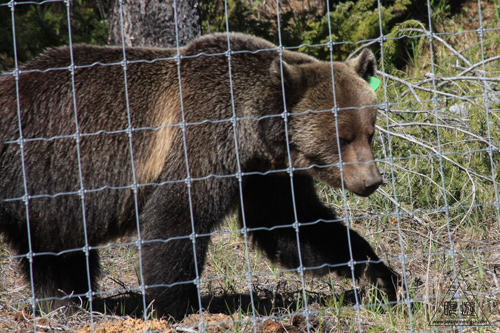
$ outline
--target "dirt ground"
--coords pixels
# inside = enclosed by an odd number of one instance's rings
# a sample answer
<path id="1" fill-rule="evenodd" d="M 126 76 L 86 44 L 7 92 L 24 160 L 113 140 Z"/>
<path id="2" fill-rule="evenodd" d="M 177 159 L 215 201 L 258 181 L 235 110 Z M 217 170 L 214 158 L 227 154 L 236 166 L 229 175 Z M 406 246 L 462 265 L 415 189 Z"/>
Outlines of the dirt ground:
<path id="1" fill-rule="evenodd" d="M 311 288 L 308 318 L 305 317 L 304 308 L 300 308 L 296 302 L 297 295 L 301 293 L 301 283 L 295 274 L 265 275 L 252 281 L 254 288 L 254 304 L 261 315 L 253 317 L 251 313 L 241 311 L 251 307 L 251 300 L 243 279 L 230 281 L 235 284 L 230 291 L 223 281 L 203 284 L 202 303 L 211 309 L 209 311 L 197 312 L 188 316 L 180 322 L 166 319 L 150 318 L 144 319 L 142 315 L 143 307 L 140 294 L 126 291 L 139 284 L 134 272 L 137 258 L 130 248 L 118 246 L 102 251 L 102 260 L 106 273 L 101 285 L 102 290 L 112 290 L 111 294 L 94 301 L 94 311 L 90 312 L 88 307 L 75 306 L 68 308 L 62 308 L 33 318 L 30 305 L 16 305 L 16 300 L 30 300 L 30 285 L 20 276 L 17 260 L 11 257 L 8 246 L 3 244 L 3 254 L 0 265 L 2 281 L 0 285 L 0 332 L 31 332 L 35 330 L 39 332 L 76 332 L 80 333 L 95 332 L 127 333 L 147 331 L 176 332 L 198 332 L 203 324 L 205 332 L 303 332 L 308 322 L 310 327 L 319 326 L 319 300 L 332 295 L 331 287 L 323 280 L 315 280 L 310 278 L 308 282 Z M 221 248 L 229 246 L 236 250 L 233 254 L 237 257 L 243 256 L 241 249 L 242 241 L 230 233 L 214 235 L 211 247 L 215 252 L 221 243 Z M 219 254 L 211 252 L 211 258 L 201 279 L 211 279 L 218 275 L 214 256 Z M 338 318 L 331 315 L 324 315 L 320 322 L 323 327 L 337 327 Z M 265 263 L 252 248 L 252 259 Z M 274 317 L 262 315 L 267 312 Z M 230 261 L 238 261 L 234 257 Z"/>

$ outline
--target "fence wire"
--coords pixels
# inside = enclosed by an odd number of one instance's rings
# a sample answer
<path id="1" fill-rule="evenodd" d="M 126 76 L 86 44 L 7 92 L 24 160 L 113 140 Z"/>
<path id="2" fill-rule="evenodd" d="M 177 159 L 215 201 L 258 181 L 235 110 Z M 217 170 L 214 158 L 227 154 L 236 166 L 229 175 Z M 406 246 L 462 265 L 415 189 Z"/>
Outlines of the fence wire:
<path id="1" fill-rule="evenodd" d="M 5 238 L 0 238 L 0 330 L 48 331 L 112 331 L 118 327 L 123 331 L 208 331 L 217 329 L 238 332 L 399 330 L 415 332 L 496 329 L 500 320 L 500 56 L 497 45 L 500 40 L 500 3 L 473 2 L 479 24 L 472 29 L 437 30 L 431 16 L 434 1 L 427 0 L 428 22 L 406 21 L 387 34 L 383 26 L 383 5 L 377 0 L 379 37 L 357 41 L 336 39 L 327 9 L 329 39 L 319 44 L 283 45 L 280 7 L 294 2 L 271 2 L 276 20 L 279 43 L 274 47 L 255 50 L 235 50 L 228 36 L 225 52 L 202 51 L 195 55 L 184 55 L 178 38 L 172 56 L 148 59 L 129 59 L 124 37 L 122 41 L 122 59 L 118 62 L 104 60 L 82 65 L 74 62 L 70 0 L 1 2 L 0 10 L 11 10 L 14 67 L 0 74 L 0 80 L 11 78 L 15 85 L 15 106 L 0 106 L 2 117 L 8 112 L 16 112 L 17 137 L 0 136 L 0 186 L 7 193 L 4 167 L 10 165 L 1 152 L 15 148 L 19 157 L 22 186 L 0 197 L 0 231 L 8 234 L 9 224 L 3 206 L 12 205 L 18 207 L 28 234 L 15 236 L 27 239 L 27 253 L 16 253 Z M 337 213 L 336 219 L 301 220 L 298 200 L 303 197 L 293 189 L 300 174 L 336 166 L 343 180 L 347 161 L 328 165 L 312 164 L 306 167 L 293 167 L 294 154 L 290 140 L 290 122 L 293 117 L 334 114 L 336 120 L 340 111 L 357 111 L 356 107 L 338 108 L 336 90 L 331 91 L 334 102 L 333 109 L 294 112 L 287 104 L 284 52 L 326 49 L 332 60 L 336 49 L 345 44 L 355 45 L 356 49 L 347 59 L 353 59 L 369 47 L 378 57 L 377 76 L 383 81 L 377 93 L 378 118 L 373 143 L 374 160 L 384 176 L 384 184 L 368 199 L 352 195 L 341 181 L 340 188 L 334 189 L 318 181 L 315 185 L 320 199 Z M 18 30 L 16 10 L 24 6 L 44 7 L 53 3 L 65 4 L 69 40 L 70 66 L 24 70 L 18 59 Z M 57 71 L 70 73 L 74 132 L 25 137 L 25 118 L 19 86 L 25 74 L 48 75 Z M 135 65 L 152 66 L 161 63 L 175 64 L 180 113 L 180 122 L 134 127 L 133 97 L 129 93 L 130 67 Z M 34 261 L 49 257 L 83 253 L 86 259 L 85 280 L 91 281 L 94 249 L 100 251 L 103 274 L 99 288 L 89 283 L 87 292 L 62 296 L 77 302 L 70 314 L 65 305 L 47 312 L 32 310 L 58 297 L 44 298 L 35 293 Z M 81 130 L 76 72 L 97 68 L 122 68 L 126 125 L 89 131 Z M 239 95 L 233 83 L 234 57 L 245 54 L 264 54 L 277 53 L 281 75 L 282 109 L 260 117 L 244 116 L 237 109 Z M 186 115 L 194 97 L 183 76 L 182 61 L 200 58 L 225 58 L 228 69 L 231 117 L 191 121 Z M 79 214 L 84 236 L 80 245 L 60 251 L 34 251 L 31 224 L 40 216 L 31 206 L 37 199 L 55 203 L 58 198 L 78 198 L 80 207 L 74 207 L 74 214 Z M 30 192 L 27 145 L 63 142 L 72 140 L 76 154 L 78 187 L 73 190 L 54 192 Z M 367 240 L 381 259 L 377 261 L 355 259 L 351 233 L 346 231 L 350 261 L 305 266 L 301 233 L 306 227 L 323 224 L 343 223 Z M 253 226 L 247 224 L 244 183 L 253 176 L 271 176 L 280 174 L 289 177 L 294 222 L 289 224 Z M 144 238 L 141 222 L 145 204 L 141 192 L 170 187 L 185 186 L 190 220 L 189 233 L 158 239 Z M 80 148 L 85 139 L 126 135 L 131 183 L 86 187 Z M 143 180 L 137 174 L 138 151 L 134 139 L 146 133 L 159 133 L 165 130 L 178 130 L 181 136 L 183 168 L 177 179 Z M 285 130 L 287 164 L 264 171 L 246 170 L 241 161 L 242 147 L 239 131 L 250 123 L 270 120 L 281 119 Z M 89 222 L 88 197 L 104 196 L 109 191 L 131 191 L 135 235 L 122 235 L 114 242 L 92 243 L 87 234 Z M 187 133 L 190 129 L 209 125 L 231 126 L 231 149 L 235 151 L 234 173 L 191 173 L 197 160 L 192 155 Z M 152 244 L 180 243 L 189 240 L 192 246 L 194 278 L 149 286 L 145 281 L 144 248 Z M 217 180 L 230 182 L 236 179 L 238 186 L 236 202 L 242 211 L 239 223 L 236 214 L 226 216 L 217 229 L 200 227 L 193 191 L 198 184 Z M 160 321 L 146 297 L 147 291 L 159 287 L 182 287 L 189 285 L 196 286 L 196 309 L 181 320 Z M 297 267 L 286 268 L 270 261 L 252 242 L 251 233 L 294 230 L 298 261 Z M 363 280 L 356 280 L 355 264 L 369 263 L 366 267 L 381 262 L 392 268 L 402 276 L 397 301 L 391 303 Z M 410 44 L 411 62 L 403 71 L 392 65 L 398 43 Z M 333 274 L 318 277 L 308 273 L 326 269 L 336 270 L 348 266 L 347 279 Z M 484 25 L 484 6 L 496 9 L 497 18 Z M 27 259 L 28 282 L 21 277 L 20 259 Z M 224 1 L 225 31 L 230 32 L 228 1 Z M 210 241 L 205 260 L 198 253 L 209 237 Z M 205 201 L 218 201 L 222 193 L 216 193 Z M 331 80 L 335 80 L 334 63 L 330 60 Z M 123 36 L 123 6 L 119 0 Z M 176 22 L 179 14 L 174 0 L 173 7 Z M 342 123 L 336 121 L 335 128 L 338 133 Z M 9 127 L 0 120 L 1 130 Z"/>

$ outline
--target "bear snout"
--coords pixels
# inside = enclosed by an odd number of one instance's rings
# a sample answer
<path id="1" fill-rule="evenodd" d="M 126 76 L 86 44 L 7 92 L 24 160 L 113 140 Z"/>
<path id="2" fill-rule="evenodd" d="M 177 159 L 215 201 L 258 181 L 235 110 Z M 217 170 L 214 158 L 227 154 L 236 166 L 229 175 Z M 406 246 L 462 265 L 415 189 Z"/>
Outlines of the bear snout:
<path id="1" fill-rule="evenodd" d="M 367 197 L 377 190 L 377 189 L 383 182 L 381 177 L 372 177 L 374 178 L 369 178 L 363 179 L 358 182 L 355 184 L 349 184 L 349 182 L 345 182 L 344 185 L 345 183 L 346 188 L 358 196 Z"/>
<path id="2" fill-rule="evenodd" d="M 362 163 L 352 164 L 347 164 L 344 168 L 344 184 L 347 189 L 359 196 L 366 197 L 370 195 L 383 183 L 383 179 L 375 163 L 371 163 L 363 164 Z"/>
<path id="3" fill-rule="evenodd" d="M 363 181 L 363 192 L 362 196 L 368 196 L 372 194 L 382 183 L 383 185 L 383 180 L 381 176 L 379 175 L 365 179 Z"/>

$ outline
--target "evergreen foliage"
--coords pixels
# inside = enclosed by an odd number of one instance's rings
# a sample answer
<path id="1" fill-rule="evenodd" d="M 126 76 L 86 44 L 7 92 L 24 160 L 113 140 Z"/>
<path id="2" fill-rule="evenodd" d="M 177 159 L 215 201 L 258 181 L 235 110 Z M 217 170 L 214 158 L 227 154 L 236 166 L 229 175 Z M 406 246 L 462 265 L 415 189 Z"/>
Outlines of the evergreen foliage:
<path id="1" fill-rule="evenodd" d="M 13 15 L 10 6 L 0 6 L 0 71 L 14 66 L 14 44 L 16 51 L 18 62 L 25 62 L 35 57 L 49 47 L 55 47 L 69 44 L 69 36 L 68 21 L 71 22 L 71 38 L 73 43 L 86 43 L 100 45 L 106 44 L 108 31 L 107 14 L 103 7 L 103 3 L 92 0 L 76 0 L 71 2 L 69 10 L 70 16 L 68 20 L 68 9 L 65 2 L 55 2 L 35 4 L 16 3 Z M 15 45 L 12 18 L 14 17 L 15 26 Z"/>
<path id="2" fill-rule="evenodd" d="M 307 1 L 308 5 L 300 9 L 296 7 L 299 2 L 289 1 L 279 2 L 279 26 L 275 1 L 257 0 L 199 0 L 199 8 L 203 34 L 230 30 L 248 33 L 261 37 L 277 44 L 281 42 L 286 47 L 299 47 L 301 51 L 322 59 L 344 60 L 348 55 L 359 47 L 359 43 L 380 37 L 381 32 L 395 38 L 400 35 L 400 28 L 417 25 L 418 14 L 412 10 L 416 6 L 422 7 L 422 2 L 415 0 L 395 0 L 383 1 L 380 11 L 376 0 L 342 1 L 330 1 L 330 9 L 323 0 Z M 20 62 L 25 62 L 36 56 L 47 48 L 69 44 L 68 10 L 66 2 L 41 2 L 37 4 L 16 3 L 14 13 L 17 57 Z M 108 19 L 113 2 L 109 0 L 77 0 L 69 2 L 72 42 L 105 45 L 108 41 Z M 13 66 L 14 50 L 12 16 L 10 4 L 0 4 L 0 69 L 5 69 Z M 386 43 L 387 53 L 384 58 L 388 65 L 400 68 L 407 63 L 400 59 L 408 59 L 408 45 L 395 41 Z M 444 0 L 434 0 L 430 3 L 436 7 L 434 11 L 442 18 L 453 12 L 461 5 L 453 5 Z"/>

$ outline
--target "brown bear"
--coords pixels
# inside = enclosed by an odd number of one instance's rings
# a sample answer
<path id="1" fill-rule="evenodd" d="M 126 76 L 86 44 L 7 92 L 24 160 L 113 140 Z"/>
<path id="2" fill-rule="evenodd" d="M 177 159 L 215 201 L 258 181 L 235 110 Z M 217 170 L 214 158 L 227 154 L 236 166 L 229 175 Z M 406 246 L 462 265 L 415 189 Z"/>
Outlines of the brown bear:
<path id="1" fill-rule="evenodd" d="M 337 218 L 335 212 L 320 201 L 314 187 L 314 178 L 335 187 L 343 187 L 361 196 L 369 196 L 382 182 L 371 149 L 376 117 L 376 98 L 367 81 L 376 72 L 376 59 L 367 49 L 357 59 L 344 63 L 319 61 L 309 56 L 285 50 L 256 37 L 240 34 L 216 34 L 202 37 L 179 49 L 105 47 L 82 45 L 52 49 L 19 69 L 0 75 L 0 230 L 21 256 L 25 276 L 32 281 L 37 301 L 65 300 L 74 297 L 93 297 L 100 271 L 97 246 L 133 232 L 138 233 L 137 245 L 141 253 L 143 282 L 147 301 L 152 303 L 159 314 L 184 315 L 189 304 L 198 306 L 197 284 L 204 265 L 210 235 L 225 216 L 238 210 L 242 229 L 271 259 L 287 267 L 320 275 L 335 272 L 354 278 L 364 277 L 384 290 L 391 301 L 395 299 L 398 276 L 380 260 L 366 241 Z"/>

